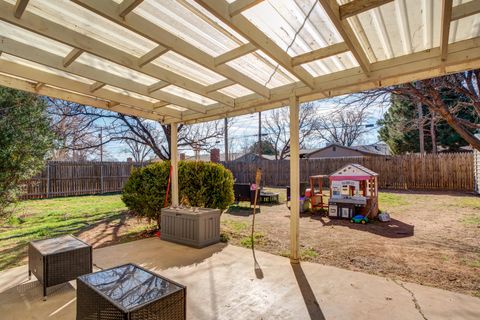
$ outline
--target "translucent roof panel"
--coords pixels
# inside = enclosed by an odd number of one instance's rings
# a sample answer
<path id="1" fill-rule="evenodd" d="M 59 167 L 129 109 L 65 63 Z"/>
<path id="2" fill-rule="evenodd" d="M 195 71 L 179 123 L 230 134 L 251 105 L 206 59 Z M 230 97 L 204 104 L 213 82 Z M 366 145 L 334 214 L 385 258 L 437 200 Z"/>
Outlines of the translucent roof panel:
<path id="1" fill-rule="evenodd" d="M 6 37 L 19 42 L 29 45 L 33 45 L 38 48 L 44 50 L 48 52 L 56 55 L 63 56 L 67 55 L 73 48 L 56 41 L 50 39 L 29 31 L 15 26 L 10 24 L 6 22 L 0 21 L 0 36 Z"/>
<path id="2" fill-rule="evenodd" d="M 229 86 L 218 91 L 222 93 L 223 93 L 233 98 L 237 98 L 248 95 L 253 94 L 254 92 L 240 85 L 236 84 L 237 85 Z"/>
<path id="3" fill-rule="evenodd" d="M 230 66 L 236 69 L 240 72 L 244 74 L 263 85 L 269 88 L 273 88 L 289 84 L 299 80 L 286 70 L 271 60 L 272 59 L 259 50 L 255 52 L 238 58 L 227 63 Z"/>
<path id="4" fill-rule="evenodd" d="M 52 68 L 39 64 L 30 61 L 15 57 L 11 55 L 3 53 L 0 57 L 0 60 L 4 60 L 12 62 L 26 66 L 34 69 L 52 74 L 69 79 L 81 82 L 87 84 L 93 84 L 94 81 L 76 75 Z"/>
<path id="5" fill-rule="evenodd" d="M 110 73 L 123 78 L 143 84 L 148 86 L 158 82 L 158 79 L 149 76 L 131 69 L 122 66 L 114 63 L 102 58 L 93 55 L 88 53 L 82 53 L 75 61 L 89 66 L 105 72 Z"/>
<path id="6" fill-rule="evenodd" d="M 167 105 L 163 107 L 160 108 L 167 108 L 179 111 L 181 112 L 189 110 L 188 109 L 172 104 L 168 104 L 170 105 Z"/>
<path id="7" fill-rule="evenodd" d="M 472 38 L 479 37 L 480 35 L 480 14 L 477 14 L 467 17 L 454 21 L 451 25 L 449 42 L 451 43 Z"/>
<path id="8" fill-rule="evenodd" d="M 112 86 L 108 85 L 107 85 L 102 88 L 117 93 L 123 94 L 133 98 L 144 100 L 147 102 L 155 103 L 160 101 L 156 99 L 155 99 L 126 90 Z"/>
<path id="9" fill-rule="evenodd" d="M 172 85 L 165 87 L 160 90 L 168 93 L 179 96 L 192 101 L 196 102 L 200 104 L 207 105 L 215 104 L 217 102 L 213 100 L 202 96 L 195 93 L 176 86 Z"/>
<path id="10" fill-rule="evenodd" d="M 157 46 L 155 43 L 104 18 L 68 0 L 30 0 L 26 10 L 80 33 L 138 57 L 143 55 Z"/>
<path id="11" fill-rule="evenodd" d="M 326 58 L 308 63 L 302 65 L 305 69 L 315 77 L 344 70 L 356 67 L 358 66 L 358 64 L 353 56 L 351 52 L 346 52 L 338 55 Z"/>
<path id="12" fill-rule="evenodd" d="M 197 63 L 171 51 L 167 52 L 152 62 L 154 64 L 176 73 L 181 75 L 192 80 L 200 83 L 204 85 L 209 85 L 226 79 L 222 76 L 204 67 Z"/>
<path id="13" fill-rule="evenodd" d="M 257 5 L 243 12 L 244 16 L 263 32 L 279 46 L 291 56 L 295 56 L 304 53 L 343 41 L 341 37 L 317 0 L 277 0 L 275 1 L 264 1 Z"/>
<path id="14" fill-rule="evenodd" d="M 248 42 L 234 31 L 193 1 L 181 0 L 176 1 L 172 0 L 164 0 L 160 1 L 152 0 L 145 0 L 133 11 L 151 22 L 179 37 L 205 52 L 213 56 L 217 56 L 238 47 L 239 44 Z"/>

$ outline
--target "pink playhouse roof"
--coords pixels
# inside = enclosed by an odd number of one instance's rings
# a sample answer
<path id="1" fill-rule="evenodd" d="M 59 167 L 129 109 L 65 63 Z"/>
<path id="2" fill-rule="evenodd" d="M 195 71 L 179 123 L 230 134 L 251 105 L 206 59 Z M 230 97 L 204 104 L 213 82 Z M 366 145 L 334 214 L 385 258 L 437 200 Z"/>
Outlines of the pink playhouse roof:
<path id="1" fill-rule="evenodd" d="M 348 180 L 367 180 L 373 177 L 378 176 L 378 174 L 371 170 L 359 164 L 349 164 L 331 174 L 329 177 L 331 181 Z"/>

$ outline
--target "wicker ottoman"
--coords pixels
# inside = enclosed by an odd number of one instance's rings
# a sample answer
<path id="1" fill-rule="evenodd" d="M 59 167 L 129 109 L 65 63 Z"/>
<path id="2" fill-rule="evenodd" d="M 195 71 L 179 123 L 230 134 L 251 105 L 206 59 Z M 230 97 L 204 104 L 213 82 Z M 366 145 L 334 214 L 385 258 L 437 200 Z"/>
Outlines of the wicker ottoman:
<path id="1" fill-rule="evenodd" d="M 77 320 L 93 320 L 136 319 L 151 320 L 186 320 L 186 287 L 174 282 L 133 264 L 124 265 L 77 277 Z"/>
<path id="2" fill-rule="evenodd" d="M 73 280 L 79 276 L 92 272 L 92 247 L 86 243 L 71 235 L 43 240 L 33 241 L 29 243 L 28 251 L 29 263 L 29 277 L 30 279 L 32 272 L 43 286 L 43 295 L 45 301 L 47 293 L 47 288 L 53 286 Z"/>

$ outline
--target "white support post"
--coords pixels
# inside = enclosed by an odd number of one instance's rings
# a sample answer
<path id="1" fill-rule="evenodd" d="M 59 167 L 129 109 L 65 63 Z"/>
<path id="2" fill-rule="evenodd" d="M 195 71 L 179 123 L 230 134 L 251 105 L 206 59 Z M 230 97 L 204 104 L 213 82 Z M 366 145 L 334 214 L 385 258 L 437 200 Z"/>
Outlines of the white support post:
<path id="1" fill-rule="evenodd" d="M 179 206 L 179 196 L 178 173 L 178 150 L 177 141 L 178 143 L 177 136 L 177 124 L 172 122 L 171 127 L 171 156 L 170 154 L 172 169 L 171 185 L 172 191 L 172 206 Z"/>
<path id="2" fill-rule="evenodd" d="M 299 107 L 298 98 L 293 93 L 290 97 L 290 193 L 290 234 L 291 242 L 290 240 L 291 254 L 290 259 L 292 263 L 299 263 L 299 218 L 300 206 L 299 208 L 300 200 L 300 181 L 299 174 L 300 170 L 299 149 Z"/>

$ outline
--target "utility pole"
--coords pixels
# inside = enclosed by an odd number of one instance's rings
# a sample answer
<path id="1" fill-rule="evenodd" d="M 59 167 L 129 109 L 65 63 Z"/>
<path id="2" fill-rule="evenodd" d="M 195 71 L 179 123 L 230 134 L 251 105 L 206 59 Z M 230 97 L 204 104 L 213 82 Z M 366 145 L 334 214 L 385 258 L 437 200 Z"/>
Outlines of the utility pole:
<path id="1" fill-rule="evenodd" d="M 261 142 L 261 134 L 262 136 L 261 129 L 261 112 L 259 112 L 259 116 L 258 121 L 259 119 L 258 136 L 258 156 L 260 160 L 261 158 L 262 153 Z"/>
<path id="2" fill-rule="evenodd" d="M 423 107 L 421 102 L 418 102 L 417 105 L 418 122 L 419 134 L 419 138 L 420 154 L 423 155 L 425 154 L 424 137 L 424 122 L 423 111 Z M 420 81 L 416 81 L 416 87 L 417 89 L 421 89 L 421 85 Z"/>
<path id="3" fill-rule="evenodd" d="M 100 131 L 99 137 L 100 141 L 100 162 L 103 162 L 103 129 L 101 126 Z"/>
<path id="4" fill-rule="evenodd" d="M 228 118 L 225 118 L 224 121 L 224 142 L 225 152 L 224 150 L 225 156 L 225 161 L 227 162 L 229 161 L 229 157 L 228 140 Z"/>

